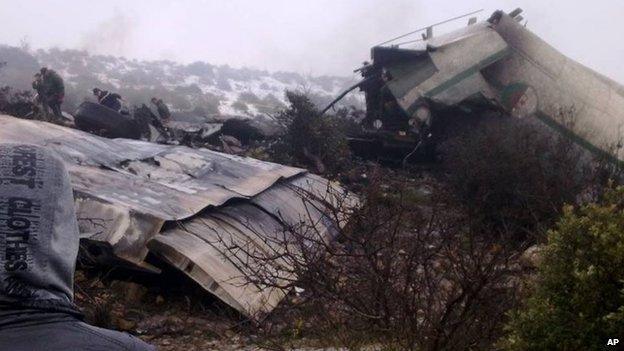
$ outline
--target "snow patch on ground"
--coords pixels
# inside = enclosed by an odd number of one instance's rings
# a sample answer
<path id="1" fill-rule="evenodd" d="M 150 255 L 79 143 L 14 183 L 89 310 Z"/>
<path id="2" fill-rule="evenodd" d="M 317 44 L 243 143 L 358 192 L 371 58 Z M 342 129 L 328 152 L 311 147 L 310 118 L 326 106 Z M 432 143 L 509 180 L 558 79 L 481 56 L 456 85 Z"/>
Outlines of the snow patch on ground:
<path id="1" fill-rule="evenodd" d="M 66 62 L 73 57 L 67 51 L 65 60 L 54 55 L 43 54 L 38 58 L 42 62 L 58 68 L 68 85 L 75 88 L 78 94 L 90 94 L 90 89 L 98 85 L 111 86 L 123 93 L 134 95 L 134 103 L 142 103 L 143 99 L 154 94 L 163 97 L 172 110 L 192 109 L 207 104 L 212 104 L 211 112 L 218 108 L 220 115 L 244 115 L 253 116 L 271 114 L 287 106 L 286 91 L 299 91 L 310 95 L 319 105 L 330 101 L 345 89 L 355 83 L 356 78 L 338 77 L 312 77 L 290 72 L 270 72 L 247 68 L 233 68 L 226 66 L 217 66 L 199 62 L 188 65 L 180 64 L 169 61 L 141 61 L 109 56 L 87 55 L 79 58 L 79 64 Z M 363 108 L 363 95 L 353 94 L 343 105 L 355 104 L 359 108 Z M 87 84 L 84 79 L 89 79 Z"/>

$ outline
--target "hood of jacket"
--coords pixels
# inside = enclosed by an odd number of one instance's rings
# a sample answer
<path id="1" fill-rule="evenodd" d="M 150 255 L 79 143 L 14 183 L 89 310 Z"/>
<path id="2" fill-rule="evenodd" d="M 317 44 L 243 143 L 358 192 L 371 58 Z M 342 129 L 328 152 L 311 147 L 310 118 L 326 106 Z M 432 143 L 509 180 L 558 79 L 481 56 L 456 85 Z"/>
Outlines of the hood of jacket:
<path id="1" fill-rule="evenodd" d="M 32 145 L 0 144 L 0 305 L 16 305 L 36 307 L 51 306 L 73 306 L 73 279 L 79 244 L 79 236 L 69 175 L 60 158 L 44 148 Z"/>

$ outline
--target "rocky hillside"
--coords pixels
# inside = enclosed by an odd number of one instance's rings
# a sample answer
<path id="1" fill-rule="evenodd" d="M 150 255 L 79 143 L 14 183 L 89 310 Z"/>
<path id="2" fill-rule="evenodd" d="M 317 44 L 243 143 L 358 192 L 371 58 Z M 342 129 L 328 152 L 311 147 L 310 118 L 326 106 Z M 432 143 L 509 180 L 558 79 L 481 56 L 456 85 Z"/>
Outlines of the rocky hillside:
<path id="1" fill-rule="evenodd" d="M 111 56 L 91 55 L 84 51 L 52 49 L 48 50 L 27 51 L 16 47 L 0 46 L 0 62 L 6 62 L 6 66 L 0 72 L 0 86 L 8 85 L 21 89 L 29 89 L 33 74 L 43 65 L 56 70 L 64 77 L 66 84 L 66 97 L 64 109 L 71 112 L 85 99 L 91 99 L 91 90 L 95 87 L 119 92 L 130 106 L 148 103 L 152 96 L 162 97 L 174 111 L 194 111 L 197 115 L 246 116 L 269 115 L 285 106 L 285 90 L 305 91 L 317 105 L 325 105 L 344 89 L 355 83 L 354 78 L 325 76 L 312 77 L 290 72 L 270 72 L 249 68 L 233 68 L 226 65 L 217 66 L 204 62 L 196 62 L 189 64 L 180 64 L 170 61 L 140 61 Z M 352 94 L 342 101 L 345 106 L 362 106 L 362 97 L 357 94 Z"/>

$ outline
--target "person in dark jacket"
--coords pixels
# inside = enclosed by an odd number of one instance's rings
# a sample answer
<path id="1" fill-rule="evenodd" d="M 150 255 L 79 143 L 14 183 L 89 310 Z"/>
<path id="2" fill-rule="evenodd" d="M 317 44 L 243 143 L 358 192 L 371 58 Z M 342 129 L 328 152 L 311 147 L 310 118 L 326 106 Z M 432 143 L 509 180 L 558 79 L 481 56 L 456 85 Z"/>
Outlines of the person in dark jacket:
<path id="1" fill-rule="evenodd" d="M 93 88 L 93 94 L 97 97 L 98 103 L 111 109 L 117 112 L 121 112 L 122 106 L 122 99 L 120 95 L 116 93 L 110 93 L 112 92 L 102 90 L 98 88 Z"/>
<path id="2" fill-rule="evenodd" d="M 37 111 L 42 111 L 45 116 L 49 115 L 49 110 L 47 106 L 43 100 L 43 95 L 44 97 L 42 86 L 42 77 L 40 72 L 37 72 L 33 78 L 32 87 L 36 92 L 34 101 Z"/>
<path id="3" fill-rule="evenodd" d="M 63 102 L 65 93 L 64 84 L 63 80 L 57 72 L 46 67 L 40 68 L 40 79 L 41 79 L 38 91 L 42 95 L 40 98 L 44 107 L 44 111 L 51 109 L 53 114 L 58 117 L 62 117 L 61 106 Z"/>
<path id="4" fill-rule="evenodd" d="M 152 134 L 150 129 L 150 125 L 154 127 L 162 136 L 168 139 L 173 137 L 168 129 L 162 122 L 152 111 L 147 105 L 143 104 L 141 107 L 135 107 L 133 117 L 141 131 L 141 138 L 144 140 L 152 140 Z"/>
<path id="5" fill-rule="evenodd" d="M 163 101 L 162 99 L 158 99 L 154 96 L 151 100 L 152 103 L 157 107 L 157 111 L 159 115 L 162 122 L 166 125 L 167 123 L 171 118 L 171 114 L 168 107 Z"/>
<path id="6" fill-rule="evenodd" d="M 79 244 L 78 228 L 69 176 L 60 158 L 44 148 L 32 145 L 0 144 L 0 206 L 1 210 L 0 231 L 0 350 L 25 351 L 105 350 L 114 351 L 134 351 L 155 350 L 153 347 L 127 334 L 91 326 L 82 321 L 82 315 L 73 302 L 73 279 Z"/>

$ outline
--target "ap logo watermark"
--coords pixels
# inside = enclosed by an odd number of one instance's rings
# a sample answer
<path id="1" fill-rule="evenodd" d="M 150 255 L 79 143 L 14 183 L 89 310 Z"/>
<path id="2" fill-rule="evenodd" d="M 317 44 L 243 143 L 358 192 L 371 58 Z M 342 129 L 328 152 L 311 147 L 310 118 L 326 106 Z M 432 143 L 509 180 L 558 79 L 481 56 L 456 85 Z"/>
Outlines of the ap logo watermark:
<path id="1" fill-rule="evenodd" d="M 615 338 L 613 339 L 608 339 L 607 344 L 607 346 L 617 346 L 618 342 L 619 344 L 619 339 Z"/>

